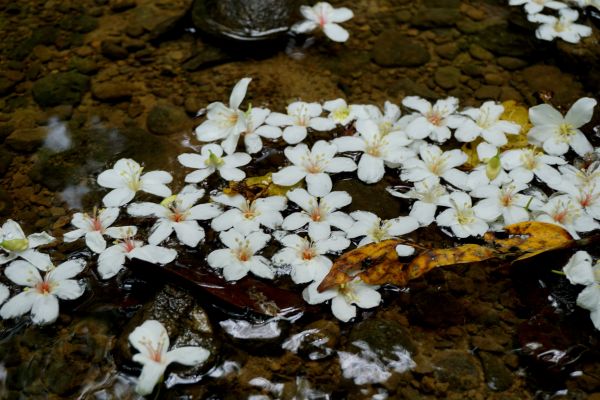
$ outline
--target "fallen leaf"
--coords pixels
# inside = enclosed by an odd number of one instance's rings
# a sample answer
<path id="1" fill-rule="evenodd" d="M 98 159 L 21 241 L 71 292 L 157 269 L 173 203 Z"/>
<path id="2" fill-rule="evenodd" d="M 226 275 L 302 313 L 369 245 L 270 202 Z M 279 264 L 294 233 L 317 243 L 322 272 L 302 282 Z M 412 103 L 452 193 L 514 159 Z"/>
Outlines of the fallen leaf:
<path id="1" fill-rule="evenodd" d="M 292 186 L 282 186 L 272 183 L 272 173 L 270 172 L 265 175 L 253 177 L 249 177 L 240 182 L 229 182 L 229 186 L 223 190 L 224 193 L 230 195 L 237 194 L 241 194 L 250 201 L 260 197 L 280 195 L 284 196 L 290 190 L 302 186 L 301 182 Z"/>
<path id="2" fill-rule="evenodd" d="M 466 244 L 457 247 L 442 249 L 433 249 L 421 253 L 412 260 L 409 266 L 409 272 L 408 279 L 413 279 L 421 276 L 425 273 L 437 267 L 484 261 L 495 257 L 499 254 L 494 249 L 476 244 Z"/>

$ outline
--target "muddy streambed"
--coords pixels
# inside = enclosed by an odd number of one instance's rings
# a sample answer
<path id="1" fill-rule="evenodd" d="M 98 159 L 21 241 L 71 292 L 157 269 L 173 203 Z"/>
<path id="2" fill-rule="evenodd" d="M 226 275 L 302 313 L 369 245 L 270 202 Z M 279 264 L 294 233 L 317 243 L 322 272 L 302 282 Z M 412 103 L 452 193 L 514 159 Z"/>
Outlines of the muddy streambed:
<path id="1" fill-rule="evenodd" d="M 93 0 L 27 1 L 0 3 L 0 222 L 10 218 L 20 222 L 27 233 L 47 231 L 58 237 L 69 230 L 72 212 L 93 209 L 107 192 L 95 184 L 97 175 L 122 157 L 134 158 L 149 170 L 166 170 L 174 176 L 173 193 L 180 191 L 185 173 L 176 156 L 201 148 L 192 131 L 203 120 L 195 114 L 213 101 L 227 101 L 232 86 L 243 77 L 253 78 L 245 102 L 279 111 L 297 99 L 320 102 L 338 98 L 381 106 L 387 100 L 397 104 L 408 94 L 434 100 L 455 95 L 463 106 L 479 106 L 484 100 L 514 100 L 527 107 L 547 101 L 565 112 L 581 96 L 598 97 L 600 89 L 598 32 L 579 44 L 538 41 L 522 10 L 499 0 L 337 1 L 333 5 L 351 7 L 356 17 L 344 25 L 351 36 L 343 45 L 312 37 L 280 37 L 268 42 L 242 42 L 217 36 L 219 32 L 199 33 L 189 0 Z M 132 399 L 140 366 L 132 362 L 127 336 L 146 319 L 159 319 L 168 329 L 172 343 L 198 344 L 210 350 L 211 358 L 198 367 L 171 366 L 154 398 L 179 399 L 436 399 L 600 399 L 599 337 L 585 312 L 574 305 L 578 291 L 561 275 L 551 272 L 563 266 L 571 254 L 558 252 L 515 264 L 482 262 L 434 270 L 405 287 L 385 286 L 380 291 L 384 300 L 379 307 L 360 311 L 354 321 L 344 324 L 331 315 L 328 305 L 309 306 L 301 298 L 301 287 L 282 274 L 272 282 L 248 277 L 233 285 L 224 283 L 206 263 L 206 255 L 220 243 L 206 223 L 207 238 L 194 250 L 169 241 L 181 253 L 173 267 L 177 276 L 150 264 L 133 262 L 113 280 L 99 280 L 91 253 L 80 242 L 51 244 L 46 249 L 57 262 L 77 255 L 91 261 L 82 275 L 88 287 L 81 299 L 61 303 L 59 320 L 50 326 L 32 326 L 26 318 L 0 321 L 0 398 L 15 399 Z M 385 187 L 403 184 L 397 173 L 389 173 L 376 185 L 363 184 L 354 173 L 335 175 L 334 190 L 347 190 L 354 200 L 346 211 L 368 210 L 386 219 L 408 214 L 411 202 L 391 196 Z M 260 176 L 285 164 L 284 141 L 269 142 L 245 170 L 247 176 Z M 459 243 L 433 226 L 406 235 L 418 242 L 447 248 Z M 209 193 L 224 188 L 228 183 L 213 176 L 199 185 Z M 598 110 L 585 133 L 597 147 Z M 308 143 L 345 134 L 341 130 L 309 135 Z M 263 252 L 268 257 L 277 250 L 273 245 Z M 139 229 L 150 229 L 151 221 L 143 221 Z"/>

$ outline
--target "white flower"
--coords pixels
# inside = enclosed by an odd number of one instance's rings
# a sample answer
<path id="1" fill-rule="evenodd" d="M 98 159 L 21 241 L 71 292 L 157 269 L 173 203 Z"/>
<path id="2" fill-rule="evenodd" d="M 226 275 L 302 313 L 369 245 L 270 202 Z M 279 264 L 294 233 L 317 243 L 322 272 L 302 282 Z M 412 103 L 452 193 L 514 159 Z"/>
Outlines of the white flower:
<path id="1" fill-rule="evenodd" d="M 509 175 L 514 181 L 522 183 L 529 183 L 535 176 L 543 182 L 551 186 L 557 184 L 561 181 L 560 173 L 549 165 L 566 164 L 565 160 L 559 157 L 547 155 L 540 151 L 533 148 L 526 148 L 522 149 L 516 149 L 503 152 L 500 157 L 501 163 L 503 168 L 510 170 Z"/>
<path id="2" fill-rule="evenodd" d="M 543 222 L 553 223 L 561 226 L 567 230 L 575 240 L 580 238 L 577 232 L 588 232 L 600 228 L 599 224 L 583 210 L 580 204 L 574 200 L 568 195 L 557 195 L 549 199 L 547 203 L 540 208 L 540 213 L 535 219 Z"/>
<path id="3" fill-rule="evenodd" d="M 600 330 L 600 266 L 599 262 L 592 266 L 592 259 L 588 252 L 582 251 L 578 251 L 570 258 L 567 264 L 563 267 L 563 271 L 571 283 L 584 285 L 587 287 L 577 296 L 577 304 L 581 307 L 590 311 L 590 317 L 596 329 Z"/>
<path id="4" fill-rule="evenodd" d="M 380 181 L 383 177 L 385 173 L 384 161 L 398 164 L 414 156 L 414 153 L 405 147 L 413 141 L 408 139 L 403 132 L 395 132 L 383 135 L 374 121 L 366 119 L 356 121 L 356 126 L 359 136 L 345 136 L 334 139 L 333 144 L 335 144 L 340 152 L 351 151 L 359 151 L 363 152 L 358 165 L 358 176 L 360 180 L 366 183 L 374 183 Z"/>
<path id="5" fill-rule="evenodd" d="M 286 230 L 296 230 L 308 224 L 308 233 L 311 239 L 315 241 L 321 240 L 330 236 L 332 226 L 336 227 L 346 232 L 352 226 L 353 222 L 352 218 L 347 214 L 337 210 L 351 203 L 352 199 L 348 193 L 343 191 L 337 191 L 329 193 L 319 200 L 303 189 L 295 189 L 287 193 L 288 198 L 302 208 L 302 211 L 293 213 L 286 217 L 282 224 L 282 228 Z"/>
<path id="6" fill-rule="evenodd" d="M 470 191 L 482 186 L 493 185 L 499 187 L 505 184 L 507 184 L 513 181 L 511 177 L 502 167 L 499 157 L 494 160 L 487 160 L 485 164 L 480 164 L 473 169 L 467 176 L 467 187 Z"/>
<path id="7" fill-rule="evenodd" d="M 222 178 L 229 181 L 242 181 L 245 177 L 245 172 L 237 168 L 247 164 L 251 161 L 251 157 L 245 153 L 234 153 L 230 155 L 223 156 L 223 151 L 222 147 L 216 144 L 206 144 L 201 149 L 201 154 L 185 153 L 178 156 L 179 162 L 186 167 L 198 169 L 185 177 L 185 182 L 192 183 L 196 183 L 201 182 L 217 170 Z"/>
<path id="8" fill-rule="evenodd" d="M 408 96 L 403 99 L 402 104 L 406 107 L 418 111 L 420 114 L 410 122 L 406 128 L 406 132 L 410 138 L 417 139 L 422 139 L 429 137 L 433 140 L 439 142 L 444 142 L 452 136 L 448 125 L 453 121 L 449 117 L 458 109 L 458 99 L 451 97 L 445 99 L 439 100 L 433 105 L 428 101 L 416 96 Z"/>
<path id="9" fill-rule="evenodd" d="M 401 174 L 401 179 L 413 182 L 421 181 L 430 177 L 439 177 L 458 187 L 465 187 L 466 174 L 455 168 L 467 162 L 467 155 L 459 149 L 455 149 L 445 152 L 435 145 L 425 144 L 420 147 L 419 152 L 420 158 L 416 157 L 406 160 L 403 164 L 403 168 Z"/>
<path id="10" fill-rule="evenodd" d="M 114 164 L 113 168 L 100 173 L 97 179 L 99 185 L 113 190 L 103 197 L 103 202 L 106 207 L 117 207 L 122 206 L 130 202 L 138 191 L 142 191 L 163 197 L 167 197 L 171 195 L 171 190 L 165 185 L 172 181 L 172 176 L 168 173 L 164 171 L 152 171 L 142 175 L 143 169 L 137 162 L 131 159 L 120 159 Z"/>
<path id="11" fill-rule="evenodd" d="M 401 130 L 399 126 L 400 122 L 399 120 L 401 113 L 400 109 L 396 104 L 386 101 L 383 108 L 383 113 L 378 106 L 368 105 L 363 106 L 363 114 L 366 113 L 366 115 L 360 115 L 358 119 L 369 119 L 375 122 L 378 126 L 380 133 L 384 135 Z"/>
<path id="12" fill-rule="evenodd" d="M 317 304 L 332 299 L 331 309 L 335 317 L 344 322 L 348 321 L 356 316 L 356 306 L 366 309 L 376 307 L 381 301 L 381 295 L 377 292 L 378 286 L 365 284 L 360 278 L 356 278 L 352 281 L 321 292 L 320 293 L 317 289 L 321 282 L 314 282 L 304 289 L 303 294 L 303 298 L 310 304 Z"/>
<path id="13" fill-rule="evenodd" d="M 450 194 L 449 204 L 450 208 L 446 209 L 437 216 L 436 221 L 439 226 L 450 227 L 454 235 L 459 238 L 465 238 L 471 236 L 481 236 L 488 231 L 488 224 L 485 220 L 490 220 L 490 210 L 486 210 L 484 205 L 478 205 L 472 206 L 471 196 L 463 192 L 454 192 Z"/>
<path id="14" fill-rule="evenodd" d="M 158 219 L 151 229 L 151 233 L 148 239 L 148 243 L 152 245 L 158 245 L 170 236 L 174 230 L 180 242 L 190 247 L 196 247 L 201 240 L 205 237 L 204 229 L 198 224 L 197 220 L 208 220 L 220 215 L 222 211 L 219 206 L 212 204 L 201 204 L 195 205 L 199 199 L 204 196 L 204 190 L 195 188 L 193 185 L 185 186 L 179 194 L 171 196 L 165 199 L 159 204 L 147 202 L 130 204 L 127 211 L 130 215 L 138 217 L 154 216 Z"/>
<path id="15" fill-rule="evenodd" d="M 565 3 L 559 1 L 549 0 L 509 0 L 509 5 L 516 6 L 520 5 L 524 5 L 527 14 L 535 14 L 539 13 L 546 7 L 551 9 L 558 10 L 567 6 Z"/>
<path id="16" fill-rule="evenodd" d="M 344 99 L 339 98 L 335 100 L 327 101 L 323 104 L 323 109 L 330 112 L 328 118 L 338 125 L 344 126 L 357 119 L 363 118 L 367 118 L 367 114 L 363 105 L 348 105 Z"/>
<path id="17" fill-rule="evenodd" d="M 9 296 L 10 294 L 8 287 L 5 285 L 0 283 L 0 305 L 4 303 Z"/>
<path id="18" fill-rule="evenodd" d="M 563 182 L 582 188 L 592 188 L 600 185 L 600 161 L 594 161 L 586 169 L 579 169 L 569 164 L 561 165 L 559 169 L 563 176 Z"/>
<path id="19" fill-rule="evenodd" d="M 600 219 L 600 183 L 587 184 L 581 185 L 575 180 L 569 179 L 572 177 L 568 175 L 564 176 L 560 184 L 553 187 L 556 191 L 568 194 L 575 201 L 591 216 L 596 219 Z"/>
<path id="20" fill-rule="evenodd" d="M 272 196 L 264 198 L 259 198 L 253 201 L 249 201 L 239 193 L 231 196 L 226 194 L 221 194 L 212 198 L 212 200 L 230 207 L 233 207 L 214 219 L 211 224 L 212 228 L 217 231 L 222 231 L 234 228 L 241 233 L 245 235 L 253 231 L 259 230 L 261 225 L 271 229 L 275 229 L 280 226 L 283 220 L 281 213 L 287 206 L 287 199 L 282 196 Z"/>
<path id="21" fill-rule="evenodd" d="M 264 248 L 270 239 L 270 235 L 266 234 L 261 231 L 255 231 L 245 235 L 233 229 L 225 232 L 221 232 L 219 236 L 221 240 L 227 247 L 226 249 L 220 249 L 212 251 L 208 256 L 207 261 L 212 268 L 219 269 L 223 269 L 223 275 L 227 281 L 238 280 L 246 276 L 249 271 L 262 278 L 273 279 L 274 274 L 271 268 L 269 260 L 262 256 L 255 255 Z"/>
<path id="22" fill-rule="evenodd" d="M 578 11 L 568 8 L 559 9 L 559 19 L 553 16 L 542 14 L 530 14 L 528 17 L 529 21 L 541 24 L 536 31 L 536 38 L 544 40 L 551 41 L 558 37 L 569 43 L 578 43 L 582 37 L 586 37 L 592 35 L 592 29 L 585 25 L 575 23 L 579 16 Z"/>
<path id="23" fill-rule="evenodd" d="M 294 147 L 287 147 L 284 151 L 287 158 L 294 164 L 284 168 L 272 175 L 272 179 L 275 184 L 285 186 L 291 186 L 297 183 L 305 177 L 308 190 L 311 194 L 321 197 L 330 192 L 332 187 L 332 182 L 328 173 L 348 172 L 356 170 L 357 166 L 353 160 L 345 157 L 334 157 L 338 149 L 334 144 L 321 140 L 315 143 L 310 151 L 306 144 L 300 144 Z"/>
<path id="24" fill-rule="evenodd" d="M 44 232 L 31 234 L 26 237 L 18 223 L 10 219 L 4 223 L 0 229 L 0 266 L 19 257 L 29 262 L 42 271 L 46 271 L 52 264 L 49 256 L 34 250 L 37 247 L 51 243 L 55 238 Z M 3 251 L 8 254 L 2 254 L 1 251 Z"/>
<path id="25" fill-rule="evenodd" d="M 388 188 L 388 192 L 394 196 L 403 198 L 416 199 L 411 208 L 409 215 L 417 219 L 422 226 L 427 226 L 431 224 L 435 218 L 435 214 L 439 205 L 448 206 L 449 197 L 445 187 L 441 185 L 437 177 L 429 177 L 421 181 L 415 183 L 413 188 L 404 193 Z"/>
<path id="26" fill-rule="evenodd" d="M 143 396 L 151 394 L 156 384 L 161 380 L 168 365 L 174 362 L 189 366 L 193 366 L 198 365 L 205 361 L 210 355 L 209 351 L 199 346 L 186 346 L 173 349 L 168 351 L 170 344 L 168 334 L 165 328 L 159 321 L 153 320 L 147 320 L 141 325 L 135 328 L 128 337 L 129 341 L 139 352 L 133 356 L 133 361 L 143 365 L 141 374 L 138 380 L 136 388 L 137 393 Z"/>
<path id="27" fill-rule="evenodd" d="M 103 234 L 115 239 L 119 239 L 123 228 L 128 228 L 135 229 L 135 227 L 110 227 L 116 220 L 119 214 L 119 208 L 115 207 L 108 208 L 97 210 L 95 207 L 92 215 L 85 213 L 75 213 L 70 223 L 78 229 L 63 234 L 63 240 L 68 243 L 74 241 L 84 236 L 87 247 L 95 253 L 100 253 L 106 249 L 106 243 Z"/>
<path id="28" fill-rule="evenodd" d="M 593 98 L 582 98 L 575 102 L 564 117 L 555 109 L 551 105 L 543 104 L 530 108 L 529 112 L 529 116 L 533 126 L 528 133 L 528 137 L 533 144 L 542 147 L 549 155 L 561 155 L 566 153 L 570 146 L 581 157 L 594 150 L 591 144 L 579 128 L 586 124 L 591 120 L 594 108 L 597 103 Z"/>
<path id="29" fill-rule="evenodd" d="M 363 246 L 370 243 L 379 242 L 409 233 L 419 228 L 419 223 L 417 219 L 411 216 L 399 217 L 388 220 L 382 220 L 376 215 L 370 212 L 362 211 L 356 211 L 349 214 L 355 221 L 347 232 L 347 237 L 352 238 L 366 236 L 359 242 L 358 246 Z"/>
<path id="30" fill-rule="evenodd" d="M 250 155 L 258 152 L 262 149 L 263 145 L 261 137 L 269 139 L 276 139 L 282 136 L 281 128 L 264 124 L 266 119 L 270 113 L 270 109 L 260 108 L 250 108 L 245 114 L 245 126 L 244 130 L 237 134 L 230 134 L 221 144 L 224 150 L 227 154 L 231 154 L 235 152 L 240 135 L 244 138 L 245 149 Z"/>
<path id="31" fill-rule="evenodd" d="M 195 131 L 198 140 L 205 142 L 228 138 L 226 137 L 238 135 L 245 129 L 246 123 L 244 113 L 239 107 L 246 94 L 247 88 L 252 78 L 242 78 L 234 87 L 231 93 L 229 101 L 229 108 L 220 102 L 215 102 L 208 105 L 207 110 L 207 120 L 197 127 Z M 234 147 L 231 152 L 235 151 Z"/>
<path id="32" fill-rule="evenodd" d="M 289 264 L 292 268 L 291 275 L 292 280 L 298 284 L 309 282 L 316 280 L 321 280 L 329 271 L 332 264 L 331 260 L 323 255 L 332 252 L 338 252 L 348 247 L 350 243 L 348 239 L 335 235 L 329 237 L 321 240 L 315 241 L 293 234 L 283 237 L 280 241 L 285 247 L 278 252 L 273 257 L 273 263 L 280 266 Z"/>
<path id="33" fill-rule="evenodd" d="M 496 152 L 492 150 L 493 154 L 483 145 L 487 142 L 496 149 L 509 143 L 505 134 L 518 134 L 521 128 L 519 124 L 499 119 L 505 110 L 503 106 L 492 101 L 487 101 L 479 108 L 468 108 L 460 113 L 470 118 L 462 117 L 457 117 L 454 127 L 456 128 L 455 135 L 456 139 L 463 142 L 473 142 L 477 137 L 481 137 L 486 141 L 479 144 L 477 148 L 479 158 L 482 160 L 490 158 L 494 156 Z"/>
<path id="34" fill-rule="evenodd" d="M 344 7 L 340 8 L 333 8 L 328 2 L 317 2 L 313 7 L 302 5 L 300 10 L 305 20 L 293 26 L 292 31 L 299 33 L 308 33 L 318 28 L 322 29 L 325 35 L 330 39 L 336 42 L 345 42 L 349 37 L 349 33 L 338 24 L 350 20 L 353 16 L 353 12 L 349 9 Z"/>
<path id="35" fill-rule="evenodd" d="M 121 235 L 122 239 L 116 241 L 114 245 L 109 247 L 101 253 L 98 258 L 98 271 L 102 279 L 109 279 L 115 276 L 124 266 L 126 259 L 137 259 L 156 264 L 167 264 L 171 262 L 176 258 L 177 254 L 175 250 L 149 244 L 145 246 L 142 241 L 133 239 L 134 231 L 124 229 Z"/>
<path id="36" fill-rule="evenodd" d="M 584 8 L 589 6 L 594 7 L 600 10 L 600 0 L 569 0 L 576 5 L 581 8 Z"/>
<path id="37" fill-rule="evenodd" d="M 292 144 L 296 144 L 304 140 L 307 135 L 307 127 L 319 131 L 328 131 L 335 128 L 335 123 L 331 120 L 320 116 L 322 112 L 322 108 L 320 104 L 316 103 L 309 103 L 298 101 L 292 103 L 287 106 L 287 114 L 274 112 L 269 115 L 266 120 L 267 124 L 281 127 L 285 126 L 282 136 L 286 143 Z"/>
<path id="38" fill-rule="evenodd" d="M 43 279 L 37 268 L 29 262 L 19 260 L 12 263 L 6 268 L 5 273 L 10 280 L 19 285 L 26 287 L 23 291 L 12 298 L 0 309 L 0 316 L 5 319 L 18 317 L 31 311 L 31 317 L 34 324 L 46 324 L 54 322 L 59 314 L 59 308 L 58 299 L 69 300 L 79 298 L 85 290 L 85 283 L 71 279 L 85 269 L 85 261 L 78 258 L 64 262 L 56 267 L 51 266 Z"/>
<path id="39" fill-rule="evenodd" d="M 474 189 L 470 194 L 472 197 L 483 198 L 477 204 L 479 208 L 480 215 L 484 216 L 487 221 L 495 221 L 499 216 L 503 217 L 503 225 L 508 225 L 529 220 L 529 213 L 528 209 L 536 210 L 542 206 L 541 202 L 533 197 L 518 193 L 530 187 L 527 184 L 514 182 L 505 185 L 500 188 L 494 185 L 481 186 Z"/>

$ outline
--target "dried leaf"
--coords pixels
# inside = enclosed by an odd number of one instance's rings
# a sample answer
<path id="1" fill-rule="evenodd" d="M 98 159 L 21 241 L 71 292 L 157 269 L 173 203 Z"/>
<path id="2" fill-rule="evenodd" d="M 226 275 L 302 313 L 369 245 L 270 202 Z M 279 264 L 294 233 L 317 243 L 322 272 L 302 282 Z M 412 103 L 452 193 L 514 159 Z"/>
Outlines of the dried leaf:
<path id="1" fill-rule="evenodd" d="M 443 249 L 434 249 L 423 252 L 413 259 L 409 266 L 409 274 L 408 279 L 413 279 L 419 277 L 434 268 L 439 267 L 467 263 L 478 262 L 490 259 L 495 257 L 499 254 L 495 250 L 487 247 L 475 244 L 467 244 L 456 247 Z"/>

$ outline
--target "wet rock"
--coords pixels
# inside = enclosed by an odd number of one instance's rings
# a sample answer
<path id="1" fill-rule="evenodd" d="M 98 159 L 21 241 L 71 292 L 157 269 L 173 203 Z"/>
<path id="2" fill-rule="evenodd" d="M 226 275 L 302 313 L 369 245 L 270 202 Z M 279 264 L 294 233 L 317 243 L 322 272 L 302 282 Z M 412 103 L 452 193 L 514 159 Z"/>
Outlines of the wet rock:
<path id="1" fill-rule="evenodd" d="M 513 383 L 513 376 L 509 369 L 505 365 L 499 356 L 484 352 L 480 352 L 479 355 L 483 366 L 486 383 L 491 390 L 500 392 L 509 389 Z"/>
<path id="2" fill-rule="evenodd" d="M 434 91 L 430 89 L 424 84 L 416 82 L 407 77 L 401 77 L 389 87 L 387 92 L 391 95 L 396 97 L 398 102 L 405 96 L 412 96 L 414 95 L 428 99 L 435 99 L 440 96 Z"/>
<path id="3" fill-rule="evenodd" d="M 12 132 L 6 139 L 5 143 L 13 149 L 18 151 L 29 152 L 35 151 L 35 150 L 42 145 L 47 135 L 47 130 L 43 127 L 36 127 L 38 128 L 22 129 L 18 129 Z"/>
<path id="4" fill-rule="evenodd" d="M 494 55 L 482 47 L 476 44 L 472 44 L 469 48 L 469 53 L 476 59 L 484 61 L 489 61 L 493 59 Z"/>
<path id="5" fill-rule="evenodd" d="M 33 84 L 32 91 L 34 99 L 41 107 L 51 107 L 63 104 L 71 105 L 75 105 L 79 103 L 83 95 L 87 91 L 89 84 L 89 77 L 73 71 L 50 74 L 40 79 Z"/>
<path id="6" fill-rule="evenodd" d="M 211 67 L 222 64 L 228 62 L 232 60 L 232 56 L 226 53 L 220 49 L 216 47 L 206 47 L 200 51 L 193 55 L 193 56 L 183 63 L 182 67 L 188 71 L 195 71 Z"/>
<path id="7" fill-rule="evenodd" d="M 411 22 L 412 25 L 427 28 L 431 28 L 453 26 L 460 18 L 460 14 L 459 10 L 450 8 L 424 8 L 417 12 Z"/>
<path id="8" fill-rule="evenodd" d="M 497 100 L 500 96 L 501 92 L 501 88 L 497 86 L 489 85 L 483 85 L 474 92 L 474 97 L 481 100 Z"/>
<path id="9" fill-rule="evenodd" d="M 150 39 L 155 39 L 161 36 L 175 28 L 188 11 L 193 0 L 173 0 L 166 2 L 159 2 L 157 1 L 145 2 L 125 12 L 129 21 L 128 25 L 125 29 L 128 34 L 133 37 L 138 37 L 139 32 L 145 32 Z"/>
<path id="10" fill-rule="evenodd" d="M 471 389 L 477 388 L 482 380 L 482 374 L 480 366 L 476 358 L 466 352 L 451 350 L 447 350 L 436 354 L 433 359 L 433 363 L 435 367 L 434 372 L 434 377 L 439 381 L 450 384 L 448 390 L 455 391 L 465 391 Z"/>
<path id="11" fill-rule="evenodd" d="M 183 109 L 167 103 L 157 105 L 150 110 L 147 119 L 147 128 L 153 133 L 159 135 L 168 135 L 185 131 L 191 128 L 191 122 Z"/>
<path id="12" fill-rule="evenodd" d="M 11 93 L 16 84 L 16 82 L 3 76 L 0 76 L 0 96 L 4 96 Z"/>
<path id="13" fill-rule="evenodd" d="M 1 177 L 7 172 L 10 165 L 11 164 L 14 157 L 13 153 L 0 146 L 0 177 Z"/>
<path id="14" fill-rule="evenodd" d="M 242 2 L 235 0 L 194 0 L 191 13 L 194 25 L 199 29 L 209 34 L 230 39 L 252 41 L 278 38 L 285 34 L 293 24 L 299 20 L 298 11 L 300 4 L 297 0 L 247 0 Z"/>
<path id="15" fill-rule="evenodd" d="M 500 66 L 511 71 L 524 68 L 528 65 L 528 62 L 519 58 L 512 57 L 508 57 L 504 56 L 505 57 L 499 57 L 495 60 Z"/>
<path id="16" fill-rule="evenodd" d="M 13 204 L 10 196 L 4 189 L 0 188 L 0 215 L 5 216 L 7 216 L 11 214 Z M 0 176 L 4 174 L 0 173 Z M 6 358 L 3 359 L 6 360 Z"/>
<path id="17" fill-rule="evenodd" d="M 451 66 L 444 66 L 446 67 L 441 67 L 436 70 L 434 77 L 435 82 L 442 88 L 447 90 L 454 88 L 458 85 L 461 74 L 459 69 Z"/>
<path id="18" fill-rule="evenodd" d="M 31 36 L 21 41 L 17 41 L 12 49 L 8 50 L 8 57 L 12 59 L 22 61 L 29 55 L 35 46 L 40 44 L 47 45 L 52 45 L 58 39 L 60 29 L 52 26 L 46 26 L 33 30 L 33 31 Z"/>
<path id="19" fill-rule="evenodd" d="M 424 0 L 423 3 L 427 8 L 437 8 L 441 7 L 452 8 L 458 8 L 460 5 L 460 0 Z"/>
<path id="20" fill-rule="evenodd" d="M 392 320 L 377 319 L 373 318 L 361 322 L 354 326 L 347 340 L 352 348 L 354 343 L 360 341 L 368 344 L 371 350 L 388 359 L 394 359 L 397 351 L 404 350 L 415 356 L 417 352 L 417 348 L 412 339 L 409 332 L 399 322 Z"/>
<path id="21" fill-rule="evenodd" d="M 464 323 L 465 319 L 465 310 L 460 301 L 448 293 L 439 291 L 432 289 L 427 289 L 417 293 L 410 299 L 413 306 L 409 311 L 409 315 L 412 324 L 423 324 L 436 327 L 445 326 L 449 326 Z"/>
<path id="22" fill-rule="evenodd" d="M 99 67 L 95 60 L 91 58 L 87 57 L 84 58 L 80 57 L 73 57 L 70 61 L 70 65 L 79 72 L 86 75 L 92 75 L 96 73 L 99 69 Z"/>
<path id="23" fill-rule="evenodd" d="M 552 103 L 556 105 L 568 106 L 584 95 L 584 92 L 581 84 L 573 75 L 562 72 L 559 68 L 549 65 L 535 65 L 526 68 L 521 71 L 522 76 L 527 85 L 531 89 L 533 93 L 543 91 L 550 91 L 552 94 Z"/>
<path id="24" fill-rule="evenodd" d="M 14 131 L 15 127 L 11 124 L 0 124 L 0 142 L 2 142 Z"/>
<path id="25" fill-rule="evenodd" d="M 426 63 L 431 59 L 427 48 L 417 40 L 406 37 L 401 30 L 392 29 L 384 32 L 378 36 L 374 44 L 372 55 L 374 61 L 379 65 L 385 67 L 414 67 L 422 65 Z"/>
<path id="26" fill-rule="evenodd" d="M 93 81 L 91 86 L 91 90 L 93 97 L 101 101 L 112 102 L 127 100 L 131 98 L 134 90 L 133 85 L 126 82 L 113 82 L 113 81 L 97 83 Z"/>
<path id="27" fill-rule="evenodd" d="M 111 0 L 109 3 L 111 11 L 116 12 L 122 12 L 135 7 L 136 5 L 136 0 Z"/>
<path id="28" fill-rule="evenodd" d="M 460 49 L 458 45 L 457 44 L 453 42 L 449 42 L 438 46 L 436 46 L 435 51 L 439 56 L 443 58 L 448 60 L 452 60 L 460 53 Z"/>
<path id="29" fill-rule="evenodd" d="M 297 353 L 311 360 L 317 360 L 322 359 L 334 354 L 334 350 L 340 336 L 340 328 L 336 323 L 326 320 L 319 320 L 306 326 L 304 331 L 299 334 L 294 335 L 299 343 L 297 347 Z"/>
<path id="30" fill-rule="evenodd" d="M 109 59 L 114 60 L 119 60 L 124 59 L 128 57 L 128 51 L 117 42 L 110 40 L 105 40 L 101 42 L 101 51 L 102 55 Z"/>
<path id="31" fill-rule="evenodd" d="M 75 14 L 71 15 L 68 15 L 63 18 L 60 23 L 60 27 L 63 29 L 80 33 L 88 33 L 92 31 L 97 28 L 98 24 L 97 19 L 89 15 L 83 14 Z"/>
<path id="32" fill-rule="evenodd" d="M 252 353 L 258 352 L 263 354 L 276 352 L 281 349 L 281 343 L 290 324 L 280 319 L 254 323 L 244 320 L 229 319 L 220 322 L 220 326 L 227 334 L 230 340 L 238 346 Z"/>
<path id="33" fill-rule="evenodd" d="M 494 53 L 500 56 L 520 57 L 529 56 L 534 53 L 540 45 L 536 45 L 535 36 L 528 32 L 516 32 L 508 27 L 506 24 L 492 25 L 478 32 L 475 39 L 479 45 L 485 49 Z"/>

